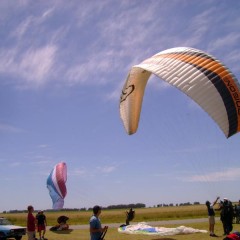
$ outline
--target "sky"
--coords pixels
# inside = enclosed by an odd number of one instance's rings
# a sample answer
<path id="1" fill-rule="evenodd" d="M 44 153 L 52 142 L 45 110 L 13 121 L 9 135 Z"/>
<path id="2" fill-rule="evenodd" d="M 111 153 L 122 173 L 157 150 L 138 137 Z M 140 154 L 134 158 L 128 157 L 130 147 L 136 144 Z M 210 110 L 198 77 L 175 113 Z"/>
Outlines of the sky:
<path id="1" fill-rule="evenodd" d="M 67 163 L 68 178 L 66 183 L 68 192 L 65 198 L 64 208 L 89 208 L 97 204 L 105 207 L 118 204 L 143 203 L 150 207 L 159 204 L 214 201 L 217 196 L 235 201 L 239 199 L 240 164 L 239 157 L 240 134 L 227 139 L 214 121 L 196 104 L 188 97 L 159 78 L 152 76 L 149 81 L 145 93 L 139 127 L 136 134 L 129 136 L 125 131 L 119 112 L 119 101 L 122 88 L 129 71 L 132 66 L 161 51 L 175 47 L 193 47 L 209 53 L 221 61 L 240 79 L 239 65 L 240 53 L 240 0 L 124 0 L 120 1 L 112 0 L 72 0 L 67 2 L 62 0 L 34 1 L 28 0 L 9 0 L 0 2 L 0 162 L 1 188 L 0 211 L 21 210 L 31 204 L 36 209 L 52 209 L 52 203 L 46 184 L 47 178 L 55 164 L 62 162 Z"/>

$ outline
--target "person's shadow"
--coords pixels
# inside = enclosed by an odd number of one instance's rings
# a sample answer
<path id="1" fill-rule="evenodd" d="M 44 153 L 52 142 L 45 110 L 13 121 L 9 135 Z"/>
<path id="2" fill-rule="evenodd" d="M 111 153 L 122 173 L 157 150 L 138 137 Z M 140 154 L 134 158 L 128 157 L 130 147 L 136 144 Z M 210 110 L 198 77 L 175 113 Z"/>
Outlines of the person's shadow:
<path id="1" fill-rule="evenodd" d="M 68 230 L 64 230 L 52 231 L 51 232 L 59 234 L 69 234 L 74 230 L 72 229 L 66 229 Z"/>
<path id="2" fill-rule="evenodd" d="M 153 240 L 177 240 L 174 238 L 169 238 L 163 237 L 165 238 L 152 239 Z"/>

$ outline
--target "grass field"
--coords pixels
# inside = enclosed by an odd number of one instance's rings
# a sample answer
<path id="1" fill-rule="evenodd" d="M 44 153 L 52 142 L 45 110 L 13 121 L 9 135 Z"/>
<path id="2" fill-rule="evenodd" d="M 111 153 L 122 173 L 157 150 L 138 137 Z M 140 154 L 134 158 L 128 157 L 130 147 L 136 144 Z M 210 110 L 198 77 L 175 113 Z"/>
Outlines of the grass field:
<path id="1" fill-rule="evenodd" d="M 136 214 L 134 222 L 145 222 L 167 220 L 205 218 L 207 219 L 207 213 L 205 205 L 195 205 L 193 206 L 170 207 L 135 209 Z M 137 235 L 119 234 L 116 227 L 110 227 L 105 238 L 107 240 L 156 240 L 197 240 L 212 239 L 208 234 L 200 233 L 185 235 L 177 235 L 164 237 L 158 236 Z M 57 217 L 61 215 L 65 215 L 69 217 L 68 225 L 87 225 L 92 212 L 90 211 L 82 211 L 64 212 L 45 212 L 49 226 L 55 226 Z M 89 239 L 89 229 L 81 229 L 79 230 L 75 230 L 65 233 L 47 231 L 46 236 L 49 240 L 85 240 Z M 103 210 L 100 217 L 103 226 L 109 223 L 119 223 L 119 226 L 125 222 L 125 209 L 121 210 Z M 6 214 L 0 214 L 0 216 L 6 217 L 17 225 L 26 226 L 26 213 L 22 213 L 12 214 L 8 213 Z M 191 227 L 199 229 L 208 230 L 208 222 L 195 223 L 193 219 L 193 223 L 184 224 L 184 226 Z M 221 221 L 217 221 L 215 226 L 216 234 L 219 236 L 218 239 L 223 239 L 223 233 Z M 240 224 L 234 224 L 234 231 L 240 231 Z M 166 224 L 162 227 L 178 227 L 179 225 Z M 26 235 L 21 240 L 27 240 Z M 218 217 L 219 212 L 216 212 Z"/>
<path id="2" fill-rule="evenodd" d="M 154 236 L 138 235 L 134 235 L 122 234 L 118 233 L 117 228 L 110 228 L 107 233 L 105 237 L 105 240 L 198 240 L 213 239 L 209 236 L 208 232 L 207 234 L 203 233 L 199 233 L 184 235 L 164 236 L 166 237 L 160 236 Z M 47 231 L 46 236 L 49 240 L 88 240 L 90 239 L 89 234 L 89 230 L 87 229 L 83 229 L 85 230 L 74 230 L 68 234 L 54 233 L 50 231 Z M 209 228 L 207 223 L 194 224 L 195 223 L 187 225 L 190 227 L 201 229 L 205 229 Z M 220 235 L 219 236 L 218 239 L 223 239 L 221 223 L 217 221 L 216 226 L 216 234 Z M 178 227 L 174 225 L 169 226 L 167 225 L 163 227 Z M 22 240 L 27 240 L 27 236 L 23 236 Z M 238 225 L 236 230 L 240 230 L 239 229 Z"/>
<path id="3" fill-rule="evenodd" d="M 189 206 L 180 206 L 153 208 L 145 208 L 135 209 L 136 213 L 134 221 L 137 222 L 143 222 L 164 220 L 181 219 L 197 218 L 206 217 L 207 210 L 205 205 L 191 205 Z M 72 225 L 84 224 L 88 224 L 89 219 L 92 214 L 92 211 L 66 211 L 68 212 L 60 211 L 61 212 L 45 212 L 48 221 L 48 225 L 56 225 L 56 219 L 61 215 L 66 215 L 70 218 L 69 220 L 69 224 Z M 101 216 L 101 221 L 107 223 L 124 223 L 126 215 L 125 216 L 126 209 L 122 209 L 120 210 L 103 210 Z M 20 225 L 24 225 L 26 221 L 26 217 L 27 213 L 6 213 L 1 215 L 6 217 L 16 224 Z"/>

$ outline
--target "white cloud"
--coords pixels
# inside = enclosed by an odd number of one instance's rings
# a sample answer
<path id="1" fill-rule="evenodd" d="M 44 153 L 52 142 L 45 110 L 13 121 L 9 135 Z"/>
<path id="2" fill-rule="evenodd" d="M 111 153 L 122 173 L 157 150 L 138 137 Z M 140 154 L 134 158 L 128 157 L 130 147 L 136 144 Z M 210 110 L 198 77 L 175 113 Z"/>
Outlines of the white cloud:
<path id="1" fill-rule="evenodd" d="M 44 11 L 41 16 L 41 21 L 42 21 L 52 16 L 52 15 L 54 11 L 54 7 L 50 8 L 49 8 Z"/>
<path id="2" fill-rule="evenodd" d="M 102 167 L 98 167 L 99 170 L 103 173 L 110 173 L 116 170 L 116 167 L 114 166 L 106 166 Z"/>
<path id="3" fill-rule="evenodd" d="M 226 35 L 222 37 L 220 37 L 216 39 L 209 44 L 209 51 L 213 52 L 214 50 L 219 49 L 225 48 L 227 43 L 228 48 L 230 48 L 230 46 L 233 46 L 239 43 L 240 41 L 240 33 L 238 32 L 233 32 L 231 33 Z"/>
<path id="4" fill-rule="evenodd" d="M 88 175 L 86 170 L 85 169 L 81 169 L 77 168 L 79 169 L 74 169 L 73 171 L 69 172 L 69 174 L 67 175 L 78 176 L 83 177 Z"/>
<path id="5" fill-rule="evenodd" d="M 30 25 L 33 20 L 32 16 L 30 16 L 28 17 L 18 25 L 10 35 L 13 37 L 21 38 L 24 35 L 28 29 Z"/>
<path id="6" fill-rule="evenodd" d="M 25 131 L 24 130 L 20 128 L 18 128 L 14 126 L 8 124 L 0 123 L 0 132 L 16 133 L 20 133 Z"/>
<path id="7" fill-rule="evenodd" d="M 12 167 L 17 167 L 21 165 L 23 163 L 17 162 L 12 162 L 14 163 L 10 163 L 9 166 Z"/>
<path id="8" fill-rule="evenodd" d="M 94 46 L 88 54 L 87 58 L 78 62 L 78 63 L 71 66 L 66 70 L 65 77 L 65 82 L 70 86 L 78 84 L 104 84 L 108 82 L 112 82 L 114 79 L 107 77 L 117 70 L 121 69 L 121 59 L 120 59 L 116 59 L 116 52 L 112 50 L 106 51 L 104 49 L 98 50 L 98 47 Z M 120 62 L 116 62 L 119 60 Z"/>
<path id="9" fill-rule="evenodd" d="M 68 175 L 84 177 L 95 177 L 97 173 L 98 174 L 100 173 L 107 174 L 113 172 L 116 170 L 116 166 L 112 165 L 107 166 L 107 165 L 105 166 L 97 167 L 94 169 L 89 170 L 85 168 L 77 168 L 70 172 L 69 173 Z"/>
<path id="10" fill-rule="evenodd" d="M 37 146 L 39 148 L 45 149 L 43 148 L 48 148 L 50 146 L 46 144 L 42 144 Z"/>
<path id="11" fill-rule="evenodd" d="M 58 48 L 54 45 L 47 45 L 39 48 L 34 48 L 32 47 L 22 54 L 21 55 L 19 49 L 2 50 L 0 54 L 0 72 L 6 74 L 10 74 L 17 77 L 18 83 L 22 81 L 22 85 L 18 86 L 23 88 L 34 87 L 39 87 L 45 84 L 49 80 L 49 76 L 53 67 L 55 60 L 55 56 Z"/>
<path id="12" fill-rule="evenodd" d="M 189 37 L 185 39 L 182 43 L 182 45 L 189 47 L 193 47 L 199 45 L 197 44 L 202 43 L 203 40 L 208 32 L 211 31 L 212 25 L 208 23 L 212 23 L 215 19 L 215 13 L 214 15 L 215 8 L 211 8 L 204 11 L 193 17 L 189 25 L 189 28 L 185 30 L 187 30 Z"/>
<path id="13" fill-rule="evenodd" d="M 44 47 L 36 49 L 29 49 L 23 56 L 18 66 L 17 67 L 19 73 L 32 85 L 36 86 L 40 86 L 44 84 L 47 80 L 48 75 L 54 63 L 55 54 L 57 50 L 57 47 L 53 45 L 49 45 Z"/>
<path id="14" fill-rule="evenodd" d="M 223 171 L 213 172 L 208 174 L 198 175 L 194 175 L 189 177 L 185 177 L 181 179 L 184 181 L 191 182 L 216 182 L 227 181 L 231 181 L 240 180 L 240 168 L 230 168 Z"/>

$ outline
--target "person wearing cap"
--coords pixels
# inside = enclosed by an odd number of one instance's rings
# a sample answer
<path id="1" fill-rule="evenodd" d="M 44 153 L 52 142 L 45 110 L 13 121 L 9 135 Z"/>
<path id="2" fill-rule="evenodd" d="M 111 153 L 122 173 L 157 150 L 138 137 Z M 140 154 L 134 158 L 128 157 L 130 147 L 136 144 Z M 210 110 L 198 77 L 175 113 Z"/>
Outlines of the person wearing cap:
<path id="1" fill-rule="evenodd" d="M 208 212 L 209 224 L 209 228 L 210 236 L 212 237 L 216 237 L 218 236 L 214 233 L 215 219 L 215 213 L 214 208 L 213 208 L 215 204 L 216 204 L 219 199 L 219 197 L 217 197 L 215 201 L 212 204 L 208 201 L 206 201 L 206 204 Z"/>
<path id="2" fill-rule="evenodd" d="M 90 236 L 91 240 L 97 240 L 101 239 L 101 236 L 108 228 L 106 225 L 103 229 L 99 217 L 101 213 L 101 207 L 97 205 L 93 207 L 93 214 L 90 219 L 89 224 L 90 222 Z"/>
<path id="3" fill-rule="evenodd" d="M 47 224 L 46 217 L 43 212 L 42 209 L 41 212 L 40 210 L 36 216 L 37 224 L 37 230 L 39 234 L 39 238 L 40 240 L 43 239 L 43 240 L 45 239 L 44 237 L 46 232 L 46 228 Z"/>

